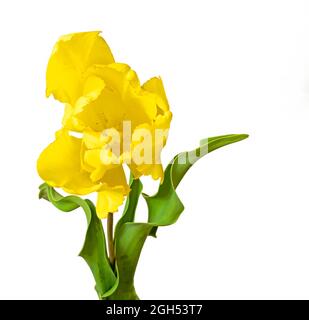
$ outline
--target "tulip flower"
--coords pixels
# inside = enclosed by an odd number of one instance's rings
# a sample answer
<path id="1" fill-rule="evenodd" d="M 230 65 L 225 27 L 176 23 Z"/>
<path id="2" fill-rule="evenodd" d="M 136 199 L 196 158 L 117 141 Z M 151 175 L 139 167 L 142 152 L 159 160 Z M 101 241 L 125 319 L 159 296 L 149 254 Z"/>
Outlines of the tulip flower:
<path id="1" fill-rule="evenodd" d="M 235 134 L 215 137 L 202 140 L 198 148 L 190 152 L 183 152 L 174 157 L 164 170 L 161 161 L 161 151 L 166 146 L 172 115 L 161 77 L 153 77 L 142 85 L 137 75 L 127 64 L 116 62 L 108 45 L 98 32 L 83 32 L 62 36 L 55 45 L 48 63 L 46 75 L 46 96 L 51 95 L 63 105 L 63 118 L 53 141 L 41 152 L 37 162 L 37 171 L 44 182 L 40 187 L 40 197 L 49 201 L 60 210 L 68 212 L 82 206 L 86 215 L 88 226 L 84 245 L 80 254 L 88 264 L 93 274 L 96 284 L 96 290 L 100 299 L 112 300 L 123 299 L 138 299 L 134 286 L 134 275 L 144 242 L 148 236 L 156 236 L 157 228 L 175 223 L 184 208 L 176 192 L 176 188 L 190 167 L 199 159 L 210 152 L 224 146 L 248 138 L 247 134 Z M 142 193 L 142 184 L 141 179 L 144 175 L 160 181 L 158 192 L 153 197 Z M 135 222 L 135 213 L 141 194 L 147 203 L 148 209 L 148 220 L 144 222 Z M 126 200 L 123 212 L 115 228 L 113 224 L 113 215 Z M 81 197 L 93 193 L 97 194 L 96 206 L 89 200 Z M 107 242 L 102 221 L 107 218 Z M 54 189 L 59 188 L 69 195 L 64 196 Z M 126 178 L 125 167 L 130 171 L 130 178 Z"/>

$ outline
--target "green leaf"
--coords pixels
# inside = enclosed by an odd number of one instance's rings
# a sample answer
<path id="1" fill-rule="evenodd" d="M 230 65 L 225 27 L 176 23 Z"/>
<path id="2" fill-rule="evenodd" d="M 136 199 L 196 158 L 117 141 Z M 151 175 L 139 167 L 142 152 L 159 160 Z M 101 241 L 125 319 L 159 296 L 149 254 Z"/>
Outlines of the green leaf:
<path id="1" fill-rule="evenodd" d="M 137 223 L 129 222 L 122 225 L 118 235 L 115 240 L 116 254 L 116 262 L 118 274 L 118 286 L 114 292 L 107 298 L 110 300 L 137 300 L 139 299 L 135 291 L 134 284 L 134 277 L 136 268 L 143 245 L 153 226 L 151 224 L 143 223 Z"/>
<path id="2" fill-rule="evenodd" d="M 119 234 L 124 224 L 134 221 L 136 208 L 138 203 L 139 197 L 142 191 L 143 186 L 139 179 L 134 180 L 131 174 L 130 179 L 130 192 L 127 198 L 125 206 L 122 217 L 119 220 L 116 226 L 115 231 L 115 239 L 119 239 L 121 241 Z M 130 285 L 124 281 L 119 282 L 119 275 L 126 273 L 126 269 L 130 269 L 135 267 L 121 262 L 120 267 L 120 271 L 117 264 L 117 283 L 112 289 L 105 293 L 104 298 L 111 300 L 117 300 L 121 299 L 128 300 L 138 300 L 138 295 L 137 297 L 132 281 L 132 285 Z M 131 252 L 126 254 L 132 255 L 134 250 L 135 250 L 135 246 L 131 243 L 129 246 L 128 250 L 131 250 Z M 121 245 L 124 249 L 125 243 Z M 122 257 L 119 257 L 120 260 L 123 260 Z M 116 250 L 116 256 L 118 260 L 117 254 Z M 119 287 L 119 283 L 122 285 Z M 114 294 L 115 290 L 117 292 Z M 139 250 L 139 248 L 136 249 Z"/>
<path id="3" fill-rule="evenodd" d="M 119 220 L 116 226 L 115 231 L 115 238 L 117 238 L 122 225 L 128 222 L 133 222 L 134 220 L 136 208 L 138 203 L 139 197 L 142 191 L 143 186 L 140 180 L 139 179 L 133 180 L 131 175 L 130 180 L 130 192 L 126 200 L 126 202 L 122 217 Z"/>
<path id="4" fill-rule="evenodd" d="M 165 171 L 164 180 L 160 186 L 157 194 L 151 197 L 143 195 L 147 203 L 149 211 L 149 216 L 148 221 L 159 226 L 166 226 L 175 223 L 180 215 L 184 208 L 176 193 L 176 189 L 182 179 L 189 169 L 200 159 L 207 154 L 221 147 L 246 139 L 249 135 L 241 134 L 240 135 L 234 134 L 227 135 L 209 138 L 200 141 L 200 147 L 189 152 L 184 152 L 177 155 L 168 166 Z"/>
<path id="5" fill-rule="evenodd" d="M 204 139 L 200 141 L 200 147 L 189 152 L 184 152 L 177 155 L 172 161 L 170 165 L 174 166 L 172 167 L 172 182 L 175 189 L 176 189 L 178 185 L 187 171 L 191 168 L 193 164 L 207 154 L 211 152 L 227 145 L 241 141 L 249 137 L 247 134 L 232 134 L 228 135 L 224 135 Z"/>
<path id="6" fill-rule="evenodd" d="M 155 236 L 158 227 L 170 225 L 176 222 L 184 209 L 184 207 L 176 192 L 176 188 L 186 173 L 196 161 L 208 153 L 226 145 L 246 139 L 248 135 L 242 134 L 240 135 L 230 135 L 220 136 L 202 140 L 199 148 L 192 151 L 178 154 L 167 167 L 165 171 L 164 181 L 160 186 L 158 192 L 152 197 L 143 194 L 148 206 L 149 214 L 147 223 L 137 223 L 131 222 L 122 223 L 118 230 L 115 240 L 116 254 L 117 259 L 118 279 L 119 283 L 117 288 L 108 299 L 125 299 L 130 296 L 133 299 L 138 299 L 134 287 L 134 277 L 138 261 L 146 238 L 150 235 Z"/>
<path id="7" fill-rule="evenodd" d="M 83 247 L 79 255 L 86 261 L 92 272 L 96 282 L 96 290 L 100 298 L 102 299 L 106 293 L 113 289 L 118 282 L 109 262 L 106 249 L 106 244 L 104 231 L 102 225 L 101 220 L 97 217 L 95 207 L 90 200 L 84 200 L 76 196 L 71 196 L 63 197 L 51 187 L 47 183 L 40 186 L 39 197 L 49 201 L 60 210 L 67 212 L 74 210 L 81 206 L 85 213 L 87 221 L 87 231 Z"/>
<path id="8" fill-rule="evenodd" d="M 240 141 L 248 137 L 248 135 L 226 135 L 206 139 L 201 141 L 200 147 L 190 152 L 185 152 L 177 155 L 167 167 L 165 171 L 164 181 L 160 186 L 158 192 L 152 197 L 142 194 L 146 200 L 149 210 L 148 223 L 133 223 L 139 196 L 142 190 L 142 183 L 138 180 L 130 180 L 131 191 L 127 199 L 123 215 L 116 226 L 115 233 L 116 263 L 117 279 L 113 272 L 107 257 L 105 237 L 101 222 L 97 217 L 93 204 L 88 200 L 82 200 L 81 198 L 73 196 L 63 197 L 47 184 L 43 184 L 40 188 L 40 192 L 39 197 L 51 201 L 58 209 L 68 212 L 80 207 L 84 209 L 87 218 L 88 226 L 84 246 L 80 254 L 86 261 L 91 269 L 96 281 L 96 289 L 100 298 L 109 300 L 126 299 L 137 300 L 138 298 L 134 286 L 134 277 L 137 265 L 145 240 L 150 235 L 155 237 L 158 226 L 166 226 L 175 223 L 178 219 L 184 208 L 175 190 L 185 174 L 195 162 L 208 153 L 226 145 Z"/>

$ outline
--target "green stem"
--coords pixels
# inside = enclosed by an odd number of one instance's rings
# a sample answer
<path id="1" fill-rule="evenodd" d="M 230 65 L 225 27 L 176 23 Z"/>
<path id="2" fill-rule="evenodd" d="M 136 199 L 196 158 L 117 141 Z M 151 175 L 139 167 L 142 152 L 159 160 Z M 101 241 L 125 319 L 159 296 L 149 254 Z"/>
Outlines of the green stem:
<path id="1" fill-rule="evenodd" d="M 106 300 L 140 300 L 136 293 L 135 289 L 133 286 L 129 288 L 125 288 L 125 290 L 123 290 L 120 288 L 116 290 L 113 294 L 105 299 Z"/>
<path id="2" fill-rule="evenodd" d="M 115 252 L 114 248 L 113 229 L 113 213 L 108 213 L 107 222 L 107 235 L 108 241 L 109 257 L 110 263 L 113 268 L 114 268 L 115 262 Z"/>

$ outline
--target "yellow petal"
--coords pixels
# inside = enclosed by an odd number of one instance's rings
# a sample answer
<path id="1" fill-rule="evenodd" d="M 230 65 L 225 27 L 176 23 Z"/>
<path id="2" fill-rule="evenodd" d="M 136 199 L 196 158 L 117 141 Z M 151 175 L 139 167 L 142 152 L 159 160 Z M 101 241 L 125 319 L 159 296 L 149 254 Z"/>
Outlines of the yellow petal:
<path id="1" fill-rule="evenodd" d="M 162 149 L 166 141 L 166 136 L 164 135 L 161 137 L 157 134 L 155 125 L 151 126 L 147 124 L 144 124 L 137 127 L 134 131 L 132 136 L 131 151 L 132 157 L 131 162 L 129 166 L 132 173 L 135 178 L 138 178 L 143 175 L 151 175 L 154 180 L 161 179 L 162 182 L 164 175 L 160 157 Z M 168 131 L 161 131 L 166 133 Z"/>
<path id="2" fill-rule="evenodd" d="M 155 77 L 149 80 L 145 83 L 144 83 L 142 87 L 147 91 L 154 93 L 156 95 L 157 103 L 158 107 L 164 112 L 169 110 L 169 105 L 164 88 L 163 83 L 161 78 Z"/>
<path id="3" fill-rule="evenodd" d="M 127 183 L 125 175 L 122 166 L 118 166 L 118 167 L 108 170 L 103 177 L 102 182 L 102 186 L 98 194 L 97 205 L 97 213 L 100 218 L 106 218 L 108 213 L 117 211 L 119 207 L 123 203 L 125 196 L 129 193 L 130 189 Z"/>
<path id="4" fill-rule="evenodd" d="M 90 70 L 95 75 L 103 79 L 106 86 L 97 102 L 84 108 L 84 113 L 78 116 L 94 130 L 99 130 L 103 127 L 120 127 L 123 120 L 131 121 L 132 128 L 143 123 L 152 123 L 157 114 L 156 98 L 155 95 L 144 90 L 140 86 L 138 78 L 136 74 L 128 65 L 118 63 L 114 63 L 106 66 L 96 66 Z"/>
<path id="5" fill-rule="evenodd" d="M 54 48 L 47 67 L 46 78 L 46 95 L 49 96 L 53 94 L 56 99 L 62 102 L 69 103 L 73 105 L 78 98 L 83 94 L 84 74 L 88 68 L 95 64 L 106 64 L 113 63 L 114 59 L 108 46 L 104 39 L 100 37 L 99 32 L 88 32 L 76 33 L 64 36 L 59 39 Z"/>
<path id="6" fill-rule="evenodd" d="M 154 180 L 158 180 L 159 178 L 163 183 L 164 173 L 164 172 L 162 164 L 146 164 L 136 165 L 133 161 L 129 166 L 132 173 L 135 179 L 139 178 L 142 176 L 148 176 L 150 175 Z"/>
<path id="7" fill-rule="evenodd" d="M 84 160 L 86 164 L 94 168 L 98 168 L 102 165 L 101 158 L 101 150 L 99 149 L 93 149 L 91 150 L 86 150 L 84 154 Z"/>
<path id="8" fill-rule="evenodd" d="M 114 187 L 121 188 L 126 195 L 128 193 L 130 189 L 127 183 L 126 177 L 122 166 L 118 165 L 118 166 L 107 171 L 106 172 L 101 182 L 104 186 L 109 187 Z"/>
<path id="9" fill-rule="evenodd" d="M 56 187 L 61 187 L 66 191 L 75 194 L 87 194 L 96 190 L 99 188 L 99 184 L 95 184 L 90 180 L 89 173 L 81 169 L 81 139 L 70 136 L 66 131 L 62 130 L 57 133 L 55 141 L 50 144 L 41 154 L 37 162 L 37 169 L 40 177 L 50 185 Z"/>
<path id="10" fill-rule="evenodd" d="M 160 129 L 164 130 L 165 129 L 169 129 L 172 118 L 172 113 L 169 111 L 167 111 L 163 113 L 165 114 L 160 114 L 155 118 L 154 125 L 156 129 Z"/>
<path id="11" fill-rule="evenodd" d="M 117 130 L 111 128 L 106 130 L 102 133 L 89 130 L 85 131 L 83 135 L 83 142 L 82 147 L 83 153 L 82 162 L 82 166 L 85 170 L 89 172 L 91 180 L 96 181 L 101 180 L 106 171 L 118 167 L 122 162 L 122 158 L 120 155 L 120 142 L 121 144 L 119 133 Z"/>
<path id="12" fill-rule="evenodd" d="M 75 118 L 74 113 L 74 108 L 73 106 L 69 104 L 65 104 L 65 108 L 64 113 L 62 120 L 62 124 L 64 129 L 80 132 L 84 129 L 84 125 L 79 120 Z"/>
<path id="13" fill-rule="evenodd" d="M 122 63 L 113 63 L 108 65 L 96 65 L 91 68 L 89 72 L 101 78 L 107 83 L 109 87 L 115 90 L 122 96 L 124 95 L 129 85 L 135 88 L 140 89 L 140 83 L 136 72 L 131 69 L 129 65 Z"/>
<path id="14" fill-rule="evenodd" d="M 99 132 L 97 132 L 88 130 L 83 132 L 83 141 L 88 149 L 94 149 L 101 148 L 103 145 L 104 141 L 102 141 L 102 134 Z"/>
<path id="15" fill-rule="evenodd" d="M 113 127 L 120 128 L 125 112 L 125 105 L 118 93 L 107 89 L 104 89 L 98 98 L 92 101 L 77 101 L 84 104 L 78 106 L 78 110 L 83 110 L 75 115 L 76 119 L 86 128 L 86 127 L 90 128 L 95 131 L 102 131 L 105 129 Z"/>
<path id="16" fill-rule="evenodd" d="M 103 80 L 98 77 L 91 75 L 85 80 L 83 91 L 83 96 L 85 96 L 90 98 L 93 100 L 97 98 L 102 91 L 105 86 L 105 84 Z"/>
<path id="17" fill-rule="evenodd" d="M 110 189 L 112 190 L 106 190 L 98 192 L 97 205 L 96 204 L 97 213 L 98 217 L 102 219 L 106 218 L 109 212 L 115 212 L 118 210 L 119 206 L 121 206 L 124 200 L 124 196 L 123 193 L 116 190 Z"/>

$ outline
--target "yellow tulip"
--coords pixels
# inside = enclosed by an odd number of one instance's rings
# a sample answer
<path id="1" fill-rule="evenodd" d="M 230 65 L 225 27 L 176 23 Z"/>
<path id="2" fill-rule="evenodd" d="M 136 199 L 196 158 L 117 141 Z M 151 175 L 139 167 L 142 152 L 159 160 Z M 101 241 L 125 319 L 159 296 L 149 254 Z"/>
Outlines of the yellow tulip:
<path id="1" fill-rule="evenodd" d="M 48 64 L 46 78 L 46 96 L 52 95 L 61 102 L 65 103 L 65 108 L 62 124 L 63 128 L 56 134 L 56 139 L 43 151 L 38 160 L 38 171 L 43 180 L 52 186 L 61 188 L 69 193 L 84 195 L 93 192 L 98 192 L 97 211 L 99 217 L 104 218 L 108 212 L 115 212 L 122 203 L 129 190 L 123 169 L 124 164 L 128 165 L 134 177 L 138 178 L 144 175 L 150 175 L 155 179 L 163 179 L 163 171 L 160 159 L 161 151 L 166 142 L 168 131 L 172 117 L 161 78 L 154 77 L 141 86 L 137 75 L 128 65 L 121 63 L 116 63 L 110 50 L 104 39 L 100 37 L 99 32 L 86 32 L 73 34 L 61 37 L 54 48 Z M 80 132 L 81 137 L 77 138 L 71 135 L 70 131 Z M 161 136 L 157 140 L 157 132 L 161 132 Z M 149 139 L 144 133 L 148 133 Z"/>
<path id="2" fill-rule="evenodd" d="M 100 32 L 81 32 L 62 36 L 55 45 L 48 63 L 46 75 L 46 82 L 47 86 L 46 91 L 47 96 L 53 95 L 59 101 L 67 103 L 74 103 L 82 91 L 86 80 L 85 75 L 88 68 L 96 64 L 106 64 L 113 63 L 114 59 L 110 50 L 103 38 L 99 36 Z"/>
<path id="3" fill-rule="evenodd" d="M 71 136 L 66 130 L 61 130 L 56 133 L 56 138 L 41 154 L 37 162 L 37 167 L 39 174 L 43 180 L 53 187 L 60 187 L 65 191 L 72 194 L 85 195 L 96 191 L 98 192 L 97 207 L 97 213 L 100 218 L 105 218 L 108 212 L 115 212 L 123 202 L 124 198 L 128 193 L 129 189 L 123 169 L 121 165 L 115 165 L 109 168 L 103 173 L 99 179 L 93 179 L 91 175 L 92 171 L 83 167 L 83 157 L 85 153 L 83 146 L 82 139 Z"/>

